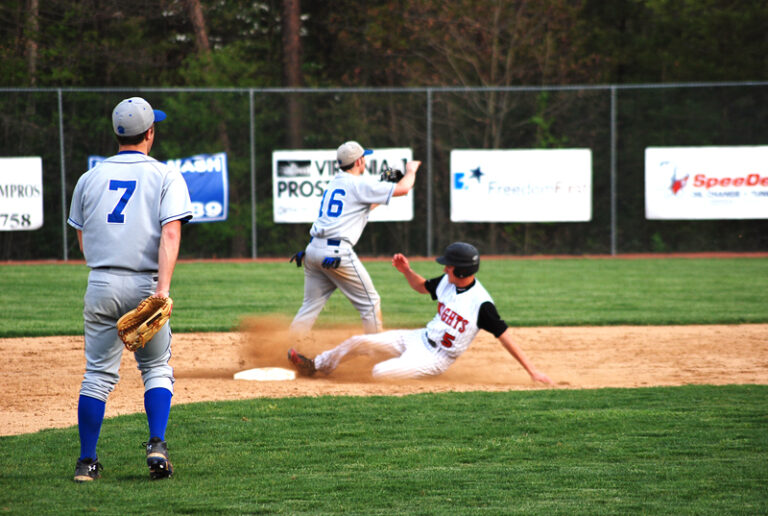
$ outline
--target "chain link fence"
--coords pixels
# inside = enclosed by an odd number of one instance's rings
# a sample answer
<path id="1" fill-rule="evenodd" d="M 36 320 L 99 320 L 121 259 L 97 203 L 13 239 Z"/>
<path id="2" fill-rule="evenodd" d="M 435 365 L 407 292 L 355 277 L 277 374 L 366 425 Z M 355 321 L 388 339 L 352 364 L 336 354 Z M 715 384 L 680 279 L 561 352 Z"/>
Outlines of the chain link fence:
<path id="1" fill-rule="evenodd" d="M 390 255 L 394 250 L 416 255 L 433 255 L 455 239 L 473 242 L 485 254 L 613 254 L 651 252 L 768 251 L 768 220 L 661 221 L 644 219 L 644 149 L 651 146 L 768 145 L 768 82 L 745 83 L 483 88 L 304 89 L 190 88 L 124 88 L 0 89 L 0 157 L 42 156 L 45 225 L 36 231 L 0 231 L 0 260 L 81 259 L 74 230 L 65 224 L 72 192 L 91 155 L 111 156 L 118 149 L 111 130 L 111 110 L 121 99 L 139 94 L 170 116 L 160 125 L 152 156 L 164 160 L 206 153 L 227 152 L 229 169 L 229 216 L 225 222 L 185 225 L 181 258 L 288 257 L 306 244 L 310 224 L 275 224 L 272 215 L 272 151 L 292 149 L 332 149 L 352 138 L 369 148 L 410 147 L 423 163 L 414 190 L 414 219 L 409 222 L 370 222 L 356 248 L 360 255 Z M 450 152 L 454 149 L 529 149 L 533 148 L 589 148 L 592 152 L 592 220 L 578 223 L 454 223 L 450 221 Z"/>

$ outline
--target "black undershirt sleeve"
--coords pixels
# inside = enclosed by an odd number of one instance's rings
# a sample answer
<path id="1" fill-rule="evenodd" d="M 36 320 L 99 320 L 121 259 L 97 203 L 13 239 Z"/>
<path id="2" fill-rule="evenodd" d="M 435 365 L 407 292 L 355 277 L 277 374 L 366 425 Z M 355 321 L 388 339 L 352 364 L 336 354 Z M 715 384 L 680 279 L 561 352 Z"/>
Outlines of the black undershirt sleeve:
<path id="1" fill-rule="evenodd" d="M 437 300 L 436 290 L 438 286 L 444 275 L 432 279 L 426 280 L 424 285 L 427 290 L 430 294 L 433 300 Z"/>
<path id="2" fill-rule="evenodd" d="M 489 301 L 487 301 L 481 305 L 478 315 L 478 327 L 491 333 L 497 338 L 501 336 L 509 326 L 500 317 L 494 304 Z"/>

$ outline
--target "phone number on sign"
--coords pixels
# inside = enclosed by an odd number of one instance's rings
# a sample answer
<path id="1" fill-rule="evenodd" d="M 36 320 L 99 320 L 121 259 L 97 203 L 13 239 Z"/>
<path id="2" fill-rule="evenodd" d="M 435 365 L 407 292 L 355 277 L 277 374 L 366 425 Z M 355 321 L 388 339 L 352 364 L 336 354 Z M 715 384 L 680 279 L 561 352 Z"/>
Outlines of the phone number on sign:
<path id="1" fill-rule="evenodd" d="M 8 213 L 0 213 L 0 228 L 7 229 L 27 228 L 31 227 L 32 223 L 30 214 Z"/>

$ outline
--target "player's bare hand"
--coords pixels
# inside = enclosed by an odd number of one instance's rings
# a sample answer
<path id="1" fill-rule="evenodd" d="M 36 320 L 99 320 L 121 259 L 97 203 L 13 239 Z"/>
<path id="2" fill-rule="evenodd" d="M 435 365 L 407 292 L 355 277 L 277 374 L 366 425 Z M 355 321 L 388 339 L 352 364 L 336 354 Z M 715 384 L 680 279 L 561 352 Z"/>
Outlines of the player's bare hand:
<path id="1" fill-rule="evenodd" d="M 421 161 L 410 161 L 406 163 L 405 169 L 406 173 L 416 173 L 421 164 Z"/>
<path id="2" fill-rule="evenodd" d="M 393 257 L 392 261 L 392 265 L 400 272 L 404 274 L 411 269 L 408 260 L 404 255 L 400 253 L 396 253 Z"/>
<path id="3" fill-rule="evenodd" d="M 549 385 L 553 385 L 553 381 L 545 374 L 539 371 L 534 371 L 531 375 L 531 377 L 534 381 Z"/>

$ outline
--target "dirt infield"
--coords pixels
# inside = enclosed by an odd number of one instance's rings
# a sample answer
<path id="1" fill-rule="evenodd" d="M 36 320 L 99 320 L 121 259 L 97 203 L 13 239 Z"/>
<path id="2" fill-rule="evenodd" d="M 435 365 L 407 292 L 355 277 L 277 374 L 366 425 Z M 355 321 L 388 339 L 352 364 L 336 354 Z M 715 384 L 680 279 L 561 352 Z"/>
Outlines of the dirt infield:
<path id="1" fill-rule="evenodd" d="M 566 389 L 701 384 L 768 384 L 768 325 L 709 326 L 516 328 L 516 339 L 535 364 L 556 382 L 555 388 Z M 280 322 L 256 319 L 238 333 L 175 334 L 172 361 L 176 375 L 174 404 L 267 397 L 338 395 L 402 395 L 421 392 L 469 391 L 498 391 L 548 388 L 533 384 L 525 372 L 492 336 L 482 331 L 470 348 L 447 373 L 434 379 L 392 383 L 370 379 L 371 359 L 361 357 L 345 362 L 332 376 L 279 382 L 257 382 L 232 379 L 236 371 L 262 366 L 287 366 L 286 351 L 291 343 Z M 84 366 L 83 338 L 63 337 L 0 339 L 0 350 L 4 358 L 0 366 L 4 387 L 0 400 L 1 436 L 75 425 L 78 392 Z M 107 405 L 106 417 L 143 411 L 143 388 L 132 354 L 124 352 L 120 380 Z M 314 344 L 302 348 L 310 354 L 327 348 L 360 330 L 356 328 L 317 330 Z"/>

